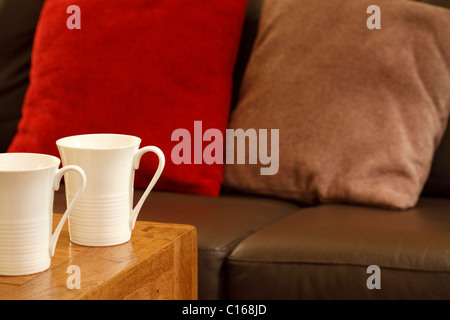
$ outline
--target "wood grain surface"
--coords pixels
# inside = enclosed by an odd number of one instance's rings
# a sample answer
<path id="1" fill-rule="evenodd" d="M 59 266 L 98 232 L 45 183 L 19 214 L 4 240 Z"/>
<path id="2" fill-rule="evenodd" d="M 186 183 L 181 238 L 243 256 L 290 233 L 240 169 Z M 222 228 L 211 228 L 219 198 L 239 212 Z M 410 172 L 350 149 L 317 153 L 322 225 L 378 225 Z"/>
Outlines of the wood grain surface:
<path id="1" fill-rule="evenodd" d="M 24 276 L 0 276 L 0 300 L 62 300 L 85 299 L 93 300 L 142 299 L 192 300 L 197 298 L 197 235 L 196 230 L 193 226 L 177 224 L 172 224 L 137 221 L 135 228 L 132 233 L 131 240 L 124 244 L 108 247 L 89 247 L 77 245 L 70 242 L 67 222 L 63 228 L 49 269 L 36 274 Z M 74 273 L 66 273 L 70 264 L 80 267 L 80 289 L 69 289 L 67 284 L 68 278 Z M 53 223 L 54 229 L 62 216 L 55 213 Z"/>

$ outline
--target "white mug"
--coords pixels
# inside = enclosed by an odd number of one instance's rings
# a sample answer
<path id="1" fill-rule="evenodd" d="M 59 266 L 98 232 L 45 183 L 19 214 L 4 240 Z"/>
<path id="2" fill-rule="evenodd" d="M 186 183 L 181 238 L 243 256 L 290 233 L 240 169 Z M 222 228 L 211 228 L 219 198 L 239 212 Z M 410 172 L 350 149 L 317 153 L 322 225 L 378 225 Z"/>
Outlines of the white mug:
<path id="1" fill-rule="evenodd" d="M 56 142 L 63 165 L 78 165 L 83 169 L 87 177 L 87 183 L 86 190 L 80 198 L 69 218 L 69 229 L 71 241 L 76 244 L 88 246 L 110 246 L 124 243 L 130 240 L 132 231 L 141 207 L 163 171 L 165 160 L 163 152 L 157 147 L 149 146 L 138 149 L 142 139 L 134 136 L 115 134 L 88 134 L 62 138 Z M 159 157 L 159 164 L 157 170 L 141 198 L 133 210 L 134 172 L 138 169 L 141 157 L 145 152 L 153 152 Z M 81 183 L 78 178 L 70 173 L 65 176 L 66 192 L 66 199 L 69 204 L 74 197 L 76 191 Z"/>
<path id="2" fill-rule="evenodd" d="M 40 272 L 49 268 L 61 230 L 67 218 L 86 185 L 86 178 L 83 170 L 76 166 L 68 166 L 58 170 L 61 161 L 57 158 L 49 155 L 27 153 L 5 153 L 0 155 L 0 275 L 14 276 L 31 274 Z M 54 191 L 59 189 L 61 177 L 68 171 L 75 171 L 80 176 L 80 184 L 73 199 L 63 216 L 53 234 L 52 233 Z"/>

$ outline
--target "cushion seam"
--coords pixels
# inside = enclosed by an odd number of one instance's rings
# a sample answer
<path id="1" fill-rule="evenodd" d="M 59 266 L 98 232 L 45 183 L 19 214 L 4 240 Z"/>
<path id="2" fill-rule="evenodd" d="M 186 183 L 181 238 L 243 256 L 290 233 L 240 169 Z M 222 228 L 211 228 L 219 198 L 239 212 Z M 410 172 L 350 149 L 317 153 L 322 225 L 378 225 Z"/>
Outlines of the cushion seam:
<path id="1" fill-rule="evenodd" d="M 317 262 L 295 261 L 279 261 L 247 260 L 239 260 L 228 257 L 227 260 L 232 263 L 255 264 L 261 263 L 266 264 L 302 264 L 306 265 L 327 266 L 340 266 L 357 267 L 366 268 L 370 265 L 354 264 L 350 263 L 330 262 Z M 389 266 L 378 266 L 382 269 L 388 269 L 398 271 L 412 272 L 425 273 L 429 272 L 432 273 L 445 273 L 450 274 L 450 270 L 445 270 L 423 269 L 413 269 L 397 267 Z"/>

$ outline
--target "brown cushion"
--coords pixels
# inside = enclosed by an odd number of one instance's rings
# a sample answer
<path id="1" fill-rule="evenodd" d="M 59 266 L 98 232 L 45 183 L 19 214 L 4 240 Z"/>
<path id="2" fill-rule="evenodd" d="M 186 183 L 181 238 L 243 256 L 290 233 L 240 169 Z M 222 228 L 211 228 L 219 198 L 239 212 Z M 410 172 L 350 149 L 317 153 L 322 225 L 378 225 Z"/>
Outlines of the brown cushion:
<path id="1" fill-rule="evenodd" d="M 263 5 L 258 35 L 243 81 L 239 103 L 232 115 L 230 129 L 279 129 L 279 172 L 271 176 L 260 175 L 260 165 L 228 165 L 225 169 L 225 183 L 229 186 L 247 192 L 277 196 L 307 203 L 347 202 L 402 209 L 414 206 L 428 176 L 434 152 L 444 132 L 450 108 L 450 10 L 417 2 L 398 0 L 376 1 L 381 9 L 381 30 L 370 30 L 366 27 L 367 9 L 374 2 L 366 0 L 333 1 L 290 0 L 283 1 L 266 0 Z"/>
<path id="2" fill-rule="evenodd" d="M 450 245 L 450 199 L 427 198 L 423 196 L 415 209 L 394 212 L 376 208 L 344 205 L 326 205 L 302 209 L 252 235 L 240 243 L 228 258 L 227 266 L 229 283 L 229 299 L 450 299 L 450 254 L 448 249 Z M 368 289 L 366 282 L 371 275 L 367 273 L 367 268 L 372 265 L 377 265 L 380 269 L 380 289 Z"/>

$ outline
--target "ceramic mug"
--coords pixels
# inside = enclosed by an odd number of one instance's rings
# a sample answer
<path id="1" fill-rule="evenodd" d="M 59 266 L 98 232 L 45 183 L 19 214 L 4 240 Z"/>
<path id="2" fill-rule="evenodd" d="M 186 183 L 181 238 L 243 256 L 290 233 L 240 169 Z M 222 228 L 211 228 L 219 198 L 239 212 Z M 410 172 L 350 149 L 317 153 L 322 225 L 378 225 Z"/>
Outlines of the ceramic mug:
<path id="1" fill-rule="evenodd" d="M 148 146 L 138 149 L 142 139 L 134 136 L 115 134 L 88 134 L 62 138 L 56 142 L 63 165 L 77 165 L 84 169 L 88 181 L 85 192 L 81 196 L 69 218 L 69 228 L 71 241 L 76 244 L 88 246 L 109 246 L 121 244 L 129 241 L 139 212 L 144 202 L 162 173 L 165 163 L 165 158 L 163 152 L 155 146 Z M 145 152 L 153 152 L 159 157 L 159 164 L 157 170 L 137 205 L 133 209 L 134 172 L 138 169 L 141 157 Z M 71 202 L 80 185 L 79 178 L 69 173 L 65 178 L 67 203 Z"/>
<path id="2" fill-rule="evenodd" d="M 0 157 L 0 275 L 16 276 L 37 273 L 49 268 L 61 230 L 67 218 L 86 185 L 86 178 L 82 169 L 76 166 L 68 166 L 58 170 L 61 161 L 57 158 L 49 155 L 26 153 L 2 153 Z M 61 179 L 64 174 L 71 171 L 78 175 L 80 183 L 74 194 L 73 200 L 69 205 L 53 234 L 52 227 L 54 191 L 59 189 Z"/>

